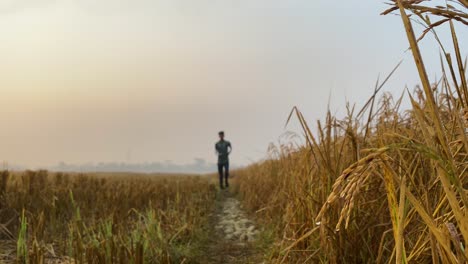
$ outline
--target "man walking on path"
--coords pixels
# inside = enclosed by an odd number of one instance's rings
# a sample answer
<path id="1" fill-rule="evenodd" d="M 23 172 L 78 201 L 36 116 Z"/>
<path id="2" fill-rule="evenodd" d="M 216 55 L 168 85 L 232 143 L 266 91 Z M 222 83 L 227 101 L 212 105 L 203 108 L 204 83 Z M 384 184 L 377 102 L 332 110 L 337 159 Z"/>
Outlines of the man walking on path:
<path id="1" fill-rule="evenodd" d="M 225 132 L 221 131 L 218 133 L 220 139 L 215 145 L 216 154 L 218 155 L 218 164 L 217 162 L 218 167 L 220 186 L 221 189 L 224 189 L 223 182 L 223 177 L 225 180 L 225 187 L 229 187 L 228 181 L 229 173 L 229 155 L 232 151 L 232 147 L 230 142 L 226 140 L 224 140 L 224 133 Z M 223 168 L 224 170 L 224 176 L 223 173 Z"/>

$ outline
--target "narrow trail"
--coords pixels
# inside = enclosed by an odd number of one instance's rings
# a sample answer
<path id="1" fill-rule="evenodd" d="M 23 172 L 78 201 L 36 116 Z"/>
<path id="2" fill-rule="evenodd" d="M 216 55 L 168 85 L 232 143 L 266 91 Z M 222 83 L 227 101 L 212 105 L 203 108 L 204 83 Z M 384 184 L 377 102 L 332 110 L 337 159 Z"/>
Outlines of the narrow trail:
<path id="1" fill-rule="evenodd" d="M 215 210 L 211 216 L 207 230 L 209 237 L 208 241 L 204 248 L 205 253 L 200 263 L 213 264 L 233 264 L 262 263 L 258 258 L 258 253 L 254 245 L 259 232 L 253 221 L 251 221 L 243 210 L 239 201 L 227 189 L 220 192 Z"/>

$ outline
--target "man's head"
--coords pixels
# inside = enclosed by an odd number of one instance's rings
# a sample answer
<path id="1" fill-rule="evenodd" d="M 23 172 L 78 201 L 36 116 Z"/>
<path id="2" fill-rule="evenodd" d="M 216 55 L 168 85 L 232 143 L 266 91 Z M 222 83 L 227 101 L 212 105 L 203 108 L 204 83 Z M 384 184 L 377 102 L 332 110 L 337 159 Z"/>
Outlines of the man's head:
<path id="1" fill-rule="evenodd" d="M 224 140 L 224 131 L 221 131 L 218 133 L 220 140 Z"/>

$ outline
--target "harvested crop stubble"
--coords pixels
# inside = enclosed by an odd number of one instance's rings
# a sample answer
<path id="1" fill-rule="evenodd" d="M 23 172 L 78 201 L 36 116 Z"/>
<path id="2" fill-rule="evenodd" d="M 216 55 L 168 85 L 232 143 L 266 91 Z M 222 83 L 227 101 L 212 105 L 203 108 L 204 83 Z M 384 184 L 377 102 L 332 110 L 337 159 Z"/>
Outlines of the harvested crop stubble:
<path id="1" fill-rule="evenodd" d="M 5 262 L 38 263 L 69 260 L 74 263 L 177 263 L 191 260 L 195 255 L 193 244 L 213 205 L 216 188 L 205 176 L 116 174 L 70 174 L 27 171 L 19 173 L 0 172 L 0 176 L 9 180 L 0 182 L 3 191 L 0 196 L 1 211 L 0 222 L 4 224 L 0 232 L 0 252 L 11 252 L 1 257 Z M 12 240 L 16 245 L 16 249 L 10 247 Z"/>

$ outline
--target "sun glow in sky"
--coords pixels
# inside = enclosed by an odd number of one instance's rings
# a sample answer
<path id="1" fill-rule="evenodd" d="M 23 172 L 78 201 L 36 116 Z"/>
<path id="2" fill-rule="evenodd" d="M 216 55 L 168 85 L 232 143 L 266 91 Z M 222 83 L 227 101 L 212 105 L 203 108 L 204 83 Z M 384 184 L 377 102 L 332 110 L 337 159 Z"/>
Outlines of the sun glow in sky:
<path id="1" fill-rule="evenodd" d="M 407 47 L 406 37 L 399 17 L 378 15 L 387 7 L 380 1 L 368 0 L 359 3 L 299 0 L 288 1 L 272 0 L 156 0 L 0 0 L 0 118 L 3 124 L 0 133 L 0 159 L 27 166 L 47 166 L 62 161 L 73 163 L 112 161 L 128 161 L 128 151 L 132 152 L 132 162 L 172 160 L 177 163 L 186 163 L 197 157 L 215 161 L 213 146 L 219 129 L 225 130 L 234 147 L 233 163 L 245 164 L 265 156 L 268 144 L 277 140 L 284 131 L 284 122 L 291 108 L 297 104 L 311 121 L 323 117 L 331 94 L 332 111 L 343 112 L 346 99 L 361 104 L 372 92 L 377 76 L 387 74 L 403 57 L 404 63 L 386 89 L 400 95 L 406 86 L 412 87 L 418 83 L 417 75 Z M 433 39 L 421 42 L 428 56 L 429 73 L 438 73 L 439 59 Z M 459 35 L 461 46 L 468 41 L 467 30 L 462 27 Z"/>

